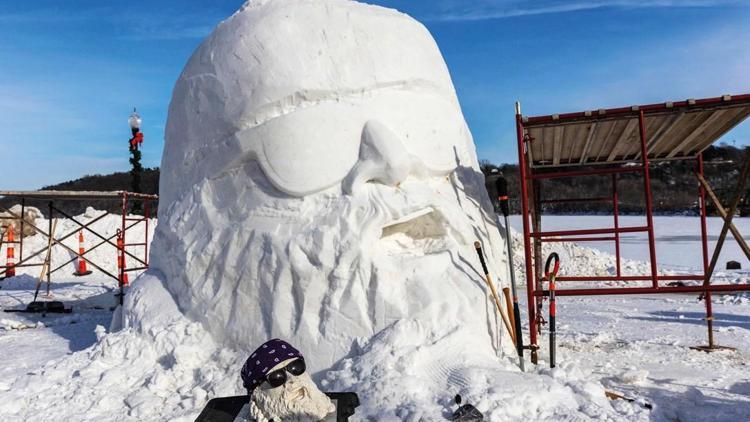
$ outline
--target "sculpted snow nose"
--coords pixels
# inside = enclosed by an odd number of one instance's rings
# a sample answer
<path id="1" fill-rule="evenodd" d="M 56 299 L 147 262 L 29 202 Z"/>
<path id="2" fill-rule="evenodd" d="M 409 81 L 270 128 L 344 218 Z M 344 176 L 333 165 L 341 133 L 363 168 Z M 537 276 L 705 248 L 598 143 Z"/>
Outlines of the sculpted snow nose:
<path id="1" fill-rule="evenodd" d="M 396 186 L 404 180 L 409 175 L 412 165 L 412 158 L 396 135 L 385 125 L 377 121 L 371 120 L 366 123 L 362 132 L 359 159 L 342 183 L 344 194 L 351 194 L 361 186 L 369 182 L 376 182 L 392 186 Z"/>

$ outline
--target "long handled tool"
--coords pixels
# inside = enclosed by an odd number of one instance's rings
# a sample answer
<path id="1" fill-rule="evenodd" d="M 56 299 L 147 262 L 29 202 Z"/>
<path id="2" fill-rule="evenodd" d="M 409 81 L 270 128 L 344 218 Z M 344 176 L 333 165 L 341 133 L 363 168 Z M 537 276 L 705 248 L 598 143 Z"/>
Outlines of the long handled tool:
<path id="1" fill-rule="evenodd" d="M 550 300 L 549 313 L 549 329 L 550 351 L 550 367 L 554 369 L 556 362 L 556 327 L 555 323 L 556 313 L 555 285 L 555 281 L 559 268 L 559 255 L 553 251 L 549 256 L 545 264 L 544 272 L 549 281 L 549 296 Z M 554 267 L 550 272 L 550 266 L 554 261 Z"/>
<path id="2" fill-rule="evenodd" d="M 501 305 L 499 297 L 490 277 L 480 242 L 479 241 L 475 241 L 474 245 L 480 261 L 485 276 L 485 280 L 491 291 L 494 301 L 499 312 L 511 338 L 514 343 L 517 342 L 511 325 Z"/>
<path id="3" fill-rule="evenodd" d="M 639 401 L 637 400 L 612 391 L 605 390 L 605 395 L 608 399 L 612 400 L 616 400 L 620 399 L 628 402 L 635 403 Z M 654 407 L 650 403 L 646 402 L 642 402 L 642 406 L 647 409 L 651 409 Z"/>
<path id="4" fill-rule="evenodd" d="M 56 229 L 57 223 L 57 219 L 54 219 L 51 228 L 49 235 L 48 247 L 47 247 L 45 259 L 41 269 L 39 278 L 36 286 L 34 298 L 33 302 L 36 302 L 44 274 L 49 271 L 51 256 L 51 250 L 53 243 L 54 233 Z M 48 279 L 47 292 L 47 296 L 49 296 L 49 281 Z"/>
<path id="5" fill-rule="evenodd" d="M 502 175 L 496 180 L 496 186 L 498 193 L 498 198 L 504 218 L 505 236 L 507 244 L 507 248 L 511 286 L 511 290 L 513 301 L 513 319 L 515 335 L 515 344 L 518 356 L 520 369 L 524 372 L 523 339 L 521 328 L 520 308 L 518 302 L 512 247 L 512 240 L 509 222 L 509 211 L 507 181 Z"/>

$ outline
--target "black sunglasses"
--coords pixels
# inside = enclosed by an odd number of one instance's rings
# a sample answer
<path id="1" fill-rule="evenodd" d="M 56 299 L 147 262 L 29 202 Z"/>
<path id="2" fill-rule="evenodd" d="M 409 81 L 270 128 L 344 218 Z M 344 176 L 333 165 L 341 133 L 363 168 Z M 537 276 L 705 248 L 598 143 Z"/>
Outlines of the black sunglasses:
<path id="1" fill-rule="evenodd" d="M 298 376 L 302 374 L 306 371 L 306 366 L 304 360 L 300 358 L 293 361 L 283 368 L 270 372 L 265 377 L 265 381 L 273 388 L 279 387 L 286 383 L 287 379 L 286 371 L 293 375 Z"/>

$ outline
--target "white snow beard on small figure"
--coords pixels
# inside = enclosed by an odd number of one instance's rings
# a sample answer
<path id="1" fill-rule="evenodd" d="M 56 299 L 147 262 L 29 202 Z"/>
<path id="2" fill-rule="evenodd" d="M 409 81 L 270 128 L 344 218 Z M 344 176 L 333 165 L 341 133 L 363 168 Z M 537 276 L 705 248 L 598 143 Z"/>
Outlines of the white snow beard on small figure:
<path id="1" fill-rule="evenodd" d="M 328 415 L 336 410 L 332 401 L 322 392 L 316 386 L 307 372 L 297 376 L 287 373 L 287 382 L 281 386 L 272 389 L 266 382 L 256 389 L 252 395 L 250 407 L 250 414 L 257 422 L 276 421 L 310 422 L 322 420 Z M 270 373 L 284 367 L 292 360 L 287 360 L 271 369 Z"/>

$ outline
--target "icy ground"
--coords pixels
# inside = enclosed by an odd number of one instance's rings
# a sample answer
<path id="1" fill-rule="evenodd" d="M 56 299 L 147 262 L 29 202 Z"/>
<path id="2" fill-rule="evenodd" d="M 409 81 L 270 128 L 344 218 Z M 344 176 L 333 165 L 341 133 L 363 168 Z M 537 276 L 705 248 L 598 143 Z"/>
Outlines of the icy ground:
<path id="1" fill-rule="evenodd" d="M 703 302 L 692 295 L 560 298 L 558 304 L 558 369 L 550 370 L 544 362 L 532 371 L 539 375 L 522 375 L 514 369 L 512 356 L 498 366 L 466 353 L 467 369 L 453 372 L 454 362 L 425 358 L 456 349 L 471 349 L 471 345 L 459 344 L 449 334 L 438 336 L 415 321 L 404 321 L 384 331 L 326 374 L 317 374 L 327 390 L 348 389 L 360 392 L 363 403 L 357 415 L 372 420 L 437 420 L 451 412 L 450 399 L 458 391 L 492 420 L 646 420 L 669 421 L 708 420 L 746 420 L 750 410 L 750 302 L 743 294 L 715 297 L 715 337 L 718 343 L 738 350 L 706 354 L 688 348 L 706 342 Z M 149 331 L 156 340 L 137 342 L 121 333 L 107 333 L 112 318 L 113 282 L 97 273 L 81 278 L 64 275 L 52 282 L 52 296 L 73 306 L 75 312 L 64 316 L 0 313 L 0 420 L 192 420 L 211 396 L 239 393 L 239 382 L 223 375 L 236 373 L 243 354 L 225 350 L 217 352 L 199 327 L 177 321 L 170 330 Z M 0 308 L 19 308 L 31 299 L 36 279 L 27 274 L 0 282 Z M 577 258 L 582 265 L 604 272 L 611 271 L 612 257 L 605 252 L 562 244 L 562 251 Z M 694 265 L 693 248 L 663 239 L 662 246 L 685 251 L 658 260 L 678 272 Z M 722 282 L 746 282 L 750 276 L 746 270 L 717 273 Z M 596 217 L 559 217 L 563 221 L 582 227 L 600 227 Z M 660 222 L 678 227 L 697 220 L 688 217 L 664 217 Z M 634 399 L 633 403 L 603 399 L 604 388 Z M 643 246 L 627 242 L 624 255 L 636 259 Z M 646 269 L 644 262 L 628 261 L 625 265 L 632 273 Z M 547 360 L 547 335 L 543 335 L 541 359 Z M 192 340 L 185 343 L 176 332 Z M 365 374 L 377 374 L 377 384 L 373 379 Z M 376 384 L 390 386 L 385 392 Z M 747 260 L 736 257 L 747 268 Z"/>

